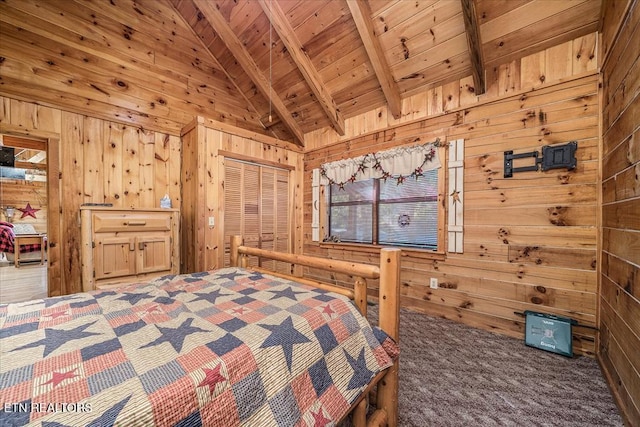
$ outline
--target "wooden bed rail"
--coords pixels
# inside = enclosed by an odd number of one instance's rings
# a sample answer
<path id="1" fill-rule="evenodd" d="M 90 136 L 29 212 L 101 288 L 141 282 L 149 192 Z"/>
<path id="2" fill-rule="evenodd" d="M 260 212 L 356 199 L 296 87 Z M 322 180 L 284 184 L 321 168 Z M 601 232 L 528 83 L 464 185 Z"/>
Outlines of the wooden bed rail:
<path id="1" fill-rule="evenodd" d="M 401 250 L 394 248 L 381 248 L 379 266 L 272 251 L 244 246 L 242 236 L 231 236 L 230 259 L 231 265 L 247 268 L 247 255 L 255 256 L 328 271 L 347 274 L 354 277 L 354 291 L 328 283 L 319 282 L 286 274 L 281 274 L 258 268 L 253 269 L 338 293 L 353 299 L 362 314 L 366 317 L 367 295 L 366 279 L 380 278 L 379 293 L 379 327 L 399 343 L 400 274 L 400 260 Z M 376 378 L 370 387 L 377 383 L 376 411 L 366 420 L 367 400 L 367 391 L 352 405 L 354 423 L 357 427 L 366 425 L 370 426 L 387 425 L 392 427 L 397 425 L 398 407 L 398 360 L 382 375 Z"/>
<path id="2" fill-rule="evenodd" d="M 380 269 L 376 266 L 351 262 L 300 255 L 280 252 L 276 252 L 252 247 L 242 246 L 242 240 L 241 236 L 232 236 L 231 241 L 231 265 L 240 265 L 242 261 L 238 264 L 234 264 L 234 253 L 256 256 L 303 266 L 313 267 L 328 271 L 347 274 L 361 277 L 374 279 L 380 277 Z"/>

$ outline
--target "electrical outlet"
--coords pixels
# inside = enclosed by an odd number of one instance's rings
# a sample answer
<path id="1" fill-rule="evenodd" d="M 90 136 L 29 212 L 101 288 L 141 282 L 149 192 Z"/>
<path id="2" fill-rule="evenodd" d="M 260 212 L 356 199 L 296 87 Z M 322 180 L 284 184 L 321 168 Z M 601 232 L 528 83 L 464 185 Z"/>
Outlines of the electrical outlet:
<path id="1" fill-rule="evenodd" d="M 214 227 L 215 225 L 215 221 L 213 216 L 210 216 L 208 219 L 208 223 L 209 227 Z"/>
<path id="2" fill-rule="evenodd" d="M 436 278 L 430 278 L 430 288 L 434 289 L 438 289 L 438 279 Z"/>

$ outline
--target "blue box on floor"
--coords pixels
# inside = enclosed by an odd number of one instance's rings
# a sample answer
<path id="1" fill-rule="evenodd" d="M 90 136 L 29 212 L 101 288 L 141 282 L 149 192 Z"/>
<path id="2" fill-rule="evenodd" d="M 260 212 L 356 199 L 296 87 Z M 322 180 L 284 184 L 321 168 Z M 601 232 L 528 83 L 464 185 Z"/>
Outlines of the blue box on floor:
<path id="1" fill-rule="evenodd" d="M 570 357 L 573 357 L 572 342 L 572 324 L 576 322 L 571 319 L 547 314 L 530 311 L 525 311 L 526 322 L 525 345 Z"/>

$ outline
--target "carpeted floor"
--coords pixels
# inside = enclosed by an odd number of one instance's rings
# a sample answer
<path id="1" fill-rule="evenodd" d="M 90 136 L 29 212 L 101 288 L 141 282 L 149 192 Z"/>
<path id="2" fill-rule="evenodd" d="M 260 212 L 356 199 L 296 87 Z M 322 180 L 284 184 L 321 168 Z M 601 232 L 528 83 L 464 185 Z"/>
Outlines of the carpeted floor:
<path id="1" fill-rule="evenodd" d="M 569 358 L 525 346 L 523 340 L 502 336 L 444 319 L 431 317 L 402 308 L 400 330 L 400 371 L 399 426 L 431 426 L 623 426 L 623 422 L 596 361 L 587 357 Z M 377 306 L 371 306 L 371 312 L 375 320 Z"/>

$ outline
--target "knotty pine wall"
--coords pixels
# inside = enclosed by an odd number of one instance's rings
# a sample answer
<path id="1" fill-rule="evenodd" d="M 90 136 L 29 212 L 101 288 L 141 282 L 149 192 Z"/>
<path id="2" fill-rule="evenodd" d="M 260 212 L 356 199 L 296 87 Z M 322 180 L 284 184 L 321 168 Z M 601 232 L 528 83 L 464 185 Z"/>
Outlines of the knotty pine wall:
<path id="1" fill-rule="evenodd" d="M 444 141 L 461 138 L 465 139 L 464 206 L 464 254 L 428 255 L 405 252 L 402 261 L 402 306 L 516 337 L 523 337 L 524 319 L 519 313 L 531 310 L 572 317 L 583 325 L 574 328 L 574 349 L 579 353 L 594 355 L 597 294 L 597 234 L 599 139 L 598 75 L 596 69 L 594 36 L 575 40 L 497 69 L 487 94 L 479 98 L 466 92 L 465 78 L 458 83 L 436 88 L 407 100 L 415 113 L 396 122 L 381 109 L 349 120 L 349 136 L 341 138 L 327 129 L 306 137 L 310 150 L 305 153 L 304 253 L 315 255 L 376 263 L 378 253 L 362 248 L 311 242 L 311 171 L 323 163 L 403 145 L 414 145 L 439 138 Z M 559 170 L 518 173 L 509 179 L 503 179 L 503 151 L 513 149 L 516 153 L 538 150 L 544 145 L 570 142 L 578 140 L 576 171 Z M 429 277 L 438 278 L 439 289 L 429 289 Z M 439 197 L 446 204 L 447 193 Z M 559 72 L 558 60 L 565 66 Z"/>
<path id="2" fill-rule="evenodd" d="M 474 92 L 473 78 L 468 76 L 444 85 L 440 85 L 402 100 L 402 116 L 398 119 L 394 119 L 385 106 L 370 111 L 366 113 L 345 119 L 345 135 L 341 136 L 329 127 L 305 133 L 305 150 L 310 151 L 341 141 L 347 141 L 357 136 L 399 125 L 405 123 L 410 123 L 423 118 L 438 116 L 448 112 L 458 111 L 476 104 L 523 93 L 582 76 L 590 75 L 597 71 L 597 34 L 593 33 L 573 40 L 509 62 L 487 70 L 485 95 L 477 96 Z"/>
<path id="3" fill-rule="evenodd" d="M 603 40 L 604 64 L 602 70 L 603 92 L 602 227 L 602 243 L 599 308 L 600 312 L 600 326 L 598 357 L 620 407 L 629 425 L 640 425 L 640 95 L 640 6 L 638 0 L 626 2 L 609 2 L 604 10 Z"/>
<path id="4" fill-rule="evenodd" d="M 59 269 L 60 285 L 51 284 L 50 295 L 60 295 L 81 291 L 80 238 L 79 206 L 84 203 L 111 203 L 116 207 L 139 208 L 159 207 L 159 201 L 166 193 L 170 196 L 174 207 L 181 208 L 180 181 L 180 136 L 145 130 L 134 126 L 121 124 L 0 96 L 0 130 L 18 135 L 52 137 L 59 139 L 59 172 L 61 213 L 60 224 L 49 224 L 60 229 L 60 241 L 52 243 L 61 245 L 61 265 L 50 264 L 50 268 Z"/>

